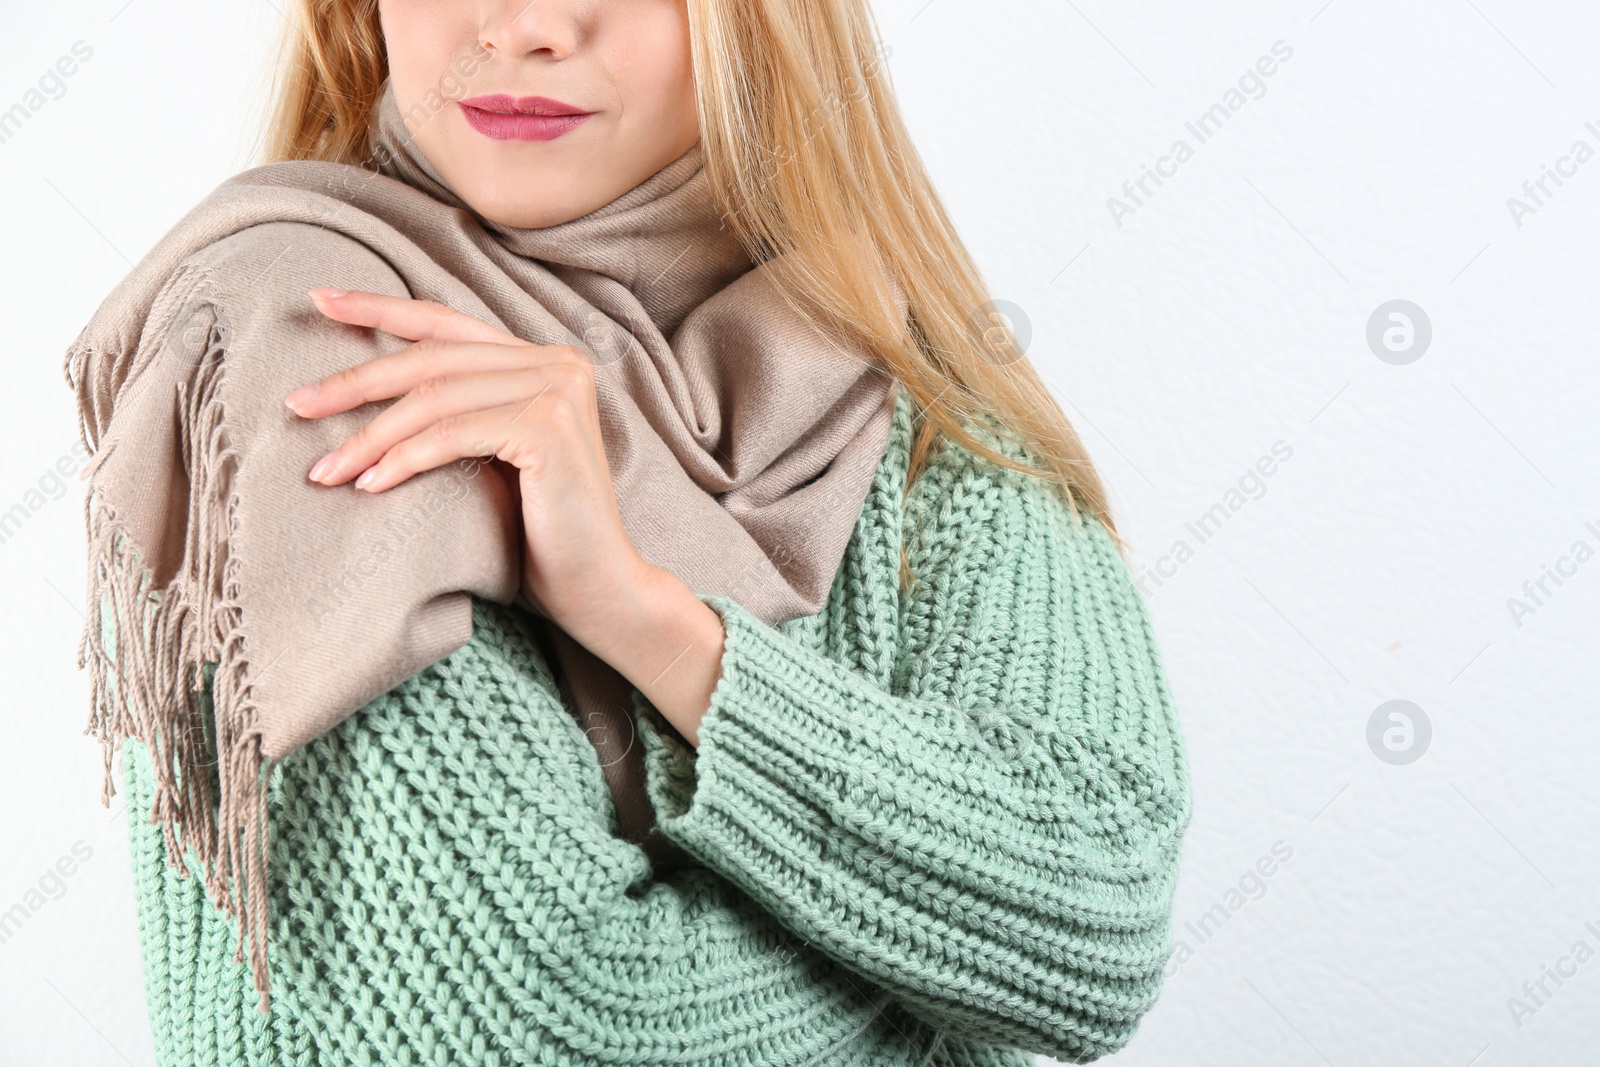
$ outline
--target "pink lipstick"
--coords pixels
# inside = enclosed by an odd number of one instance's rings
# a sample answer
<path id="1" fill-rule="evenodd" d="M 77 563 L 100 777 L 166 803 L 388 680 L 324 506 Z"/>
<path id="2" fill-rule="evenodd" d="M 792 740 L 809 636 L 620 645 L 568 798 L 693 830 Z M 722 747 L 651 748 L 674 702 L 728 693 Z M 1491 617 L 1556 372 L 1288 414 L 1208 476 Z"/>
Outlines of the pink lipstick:
<path id="1" fill-rule="evenodd" d="M 558 137 L 581 124 L 594 113 L 549 98 L 534 96 L 515 98 L 503 93 L 467 97 L 458 103 L 468 123 L 486 136 L 499 140 L 547 141 Z"/>

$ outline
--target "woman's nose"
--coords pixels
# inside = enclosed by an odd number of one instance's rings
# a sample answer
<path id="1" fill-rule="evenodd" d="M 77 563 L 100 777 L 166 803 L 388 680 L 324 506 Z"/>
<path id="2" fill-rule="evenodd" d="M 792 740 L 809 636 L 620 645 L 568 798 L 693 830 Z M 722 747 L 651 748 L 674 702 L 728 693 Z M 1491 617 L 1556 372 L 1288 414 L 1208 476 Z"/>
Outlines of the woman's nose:
<path id="1" fill-rule="evenodd" d="M 479 34 L 480 44 L 494 52 L 516 59 L 533 56 L 556 60 L 564 59 L 575 50 L 585 13 L 595 4 L 568 0 L 485 0 Z"/>

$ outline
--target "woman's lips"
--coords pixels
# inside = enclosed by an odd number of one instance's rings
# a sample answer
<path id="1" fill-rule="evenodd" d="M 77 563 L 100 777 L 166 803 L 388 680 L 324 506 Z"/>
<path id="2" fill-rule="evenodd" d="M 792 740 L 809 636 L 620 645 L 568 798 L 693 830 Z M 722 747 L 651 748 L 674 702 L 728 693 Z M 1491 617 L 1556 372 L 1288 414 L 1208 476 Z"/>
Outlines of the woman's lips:
<path id="1" fill-rule="evenodd" d="M 504 93 L 462 99 L 459 104 L 468 123 L 485 135 L 498 140 L 546 141 L 558 137 L 581 124 L 593 114 L 555 100 L 542 97 L 512 98 Z"/>

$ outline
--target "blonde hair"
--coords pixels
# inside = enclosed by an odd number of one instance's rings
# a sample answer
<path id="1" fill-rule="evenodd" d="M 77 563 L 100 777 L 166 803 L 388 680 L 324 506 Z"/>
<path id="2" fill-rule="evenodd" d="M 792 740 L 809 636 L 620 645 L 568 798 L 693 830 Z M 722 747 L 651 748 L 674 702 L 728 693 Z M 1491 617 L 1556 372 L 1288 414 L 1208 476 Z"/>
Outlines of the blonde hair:
<path id="1" fill-rule="evenodd" d="M 1074 428 L 994 307 L 976 264 L 952 224 L 912 143 L 894 97 L 867 0 L 686 0 L 706 174 L 726 219 L 758 262 L 781 255 L 786 294 L 795 306 L 852 341 L 910 392 L 922 417 L 910 461 L 909 491 L 941 436 L 1007 468 L 1043 477 L 1060 489 L 1075 521 L 1084 507 L 1104 525 L 1122 552 L 1128 547 L 1116 529 L 1103 483 Z M 364 165 L 371 122 L 388 66 L 375 0 L 303 0 L 285 23 L 262 162 L 313 159 Z M 1026 451 L 1026 462 L 1004 454 L 969 432 L 981 420 Z M 910 304 L 904 317 L 893 300 L 890 278 Z M 901 582 L 912 578 L 902 550 Z"/>

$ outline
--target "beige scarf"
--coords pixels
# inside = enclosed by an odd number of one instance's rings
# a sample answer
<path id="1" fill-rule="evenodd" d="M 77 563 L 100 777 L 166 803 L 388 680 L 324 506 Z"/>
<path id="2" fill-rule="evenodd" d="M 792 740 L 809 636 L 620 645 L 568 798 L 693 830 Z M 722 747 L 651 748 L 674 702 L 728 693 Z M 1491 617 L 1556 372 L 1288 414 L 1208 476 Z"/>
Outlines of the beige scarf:
<path id="1" fill-rule="evenodd" d="M 505 480 L 484 462 L 462 459 L 376 495 L 307 481 L 309 466 L 376 415 L 380 405 L 307 421 L 282 404 L 292 389 L 409 343 L 382 332 L 335 323 L 316 311 L 305 291 L 322 284 L 437 300 L 534 343 L 579 345 L 595 362 L 605 451 L 626 530 L 642 556 L 699 592 L 730 595 L 769 623 L 817 612 L 824 603 L 887 440 L 896 383 L 794 311 L 778 288 L 778 259 L 755 265 L 720 219 L 697 146 L 632 190 L 581 219 L 542 229 L 514 229 L 479 218 L 448 187 L 415 146 L 387 84 L 372 137 L 377 170 L 309 160 L 262 165 L 225 180 L 177 223 L 103 302 L 66 354 L 65 373 L 78 398 L 87 464 L 88 606 L 77 665 L 93 665 L 90 727 L 105 746 L 103 802 L 110 804 L 112 750 L 122 736 L 148 743 L 158 779 L 152 820 L 163 822 L 170 864 L 193 847 L 215 903 L 240 920 L 238 961 L 249 933 L 251 970 L 267 1011 L 265 794 L 275 763 L 471 638 L 471 596 L 520 604 L 521 524 Z M 561 688 L 604 765 L 620 835 L 656 848 L 625 678 L 546 620 Z M 203 665 L 213 664 L 210 721 L 202 714 Z"/>

